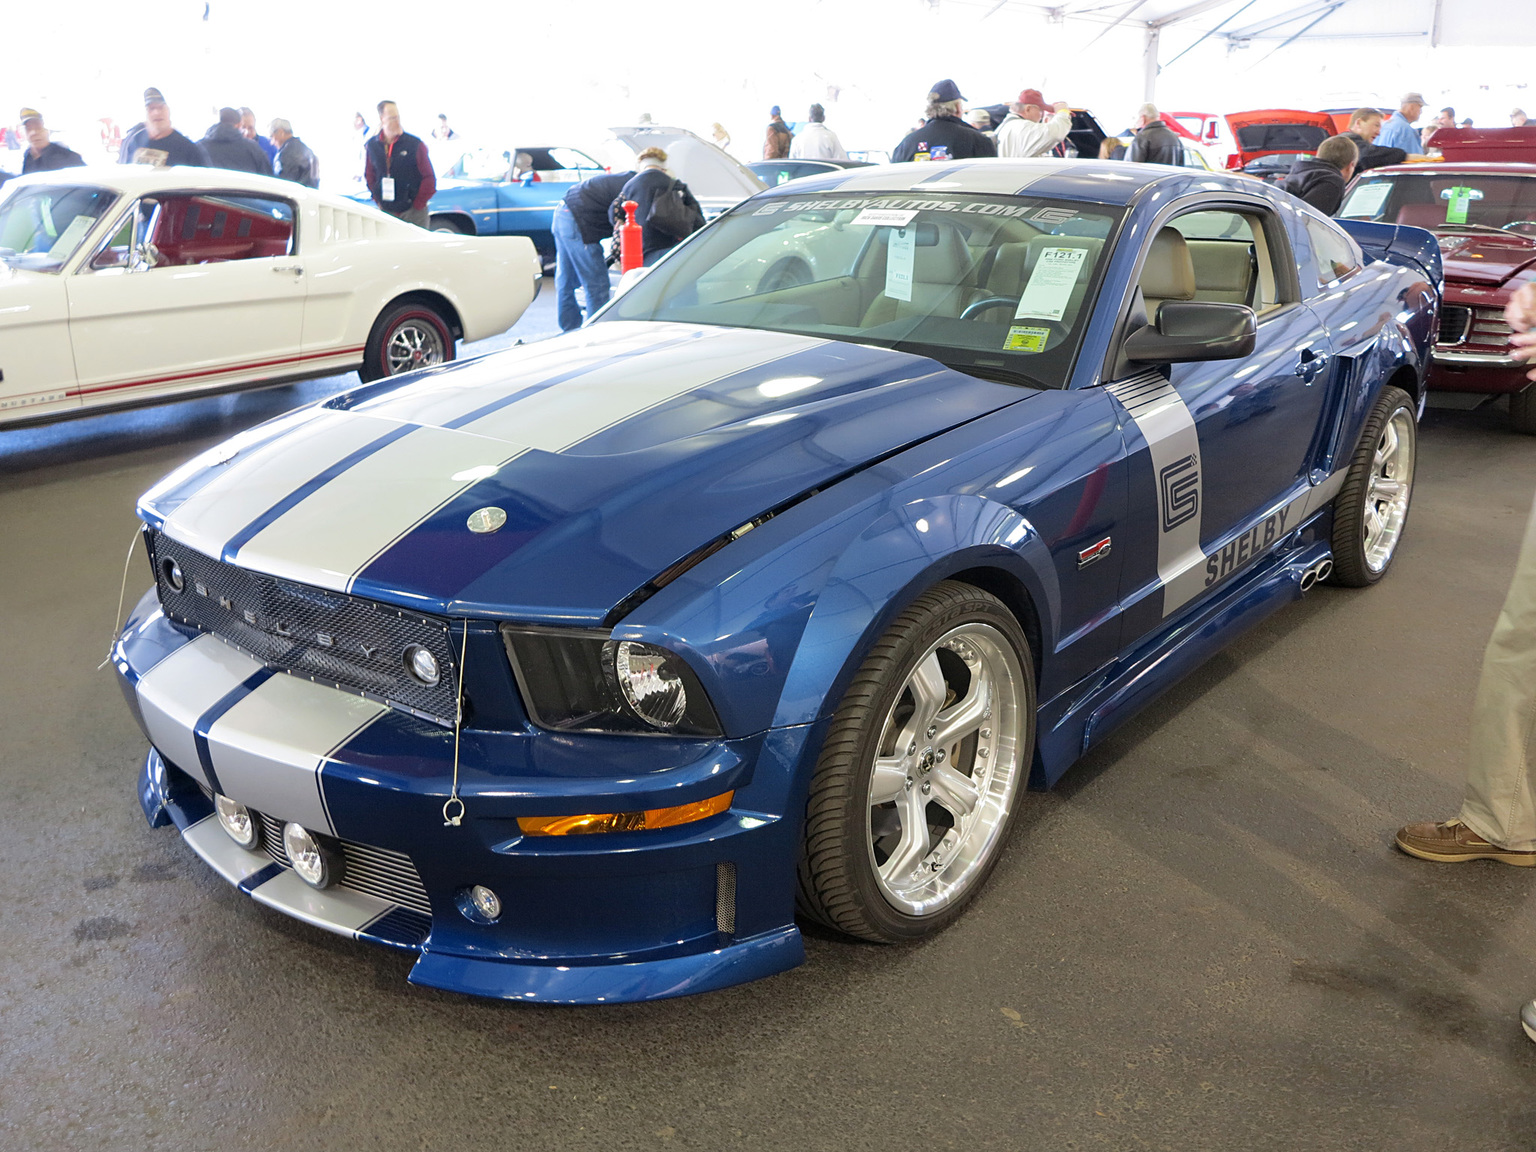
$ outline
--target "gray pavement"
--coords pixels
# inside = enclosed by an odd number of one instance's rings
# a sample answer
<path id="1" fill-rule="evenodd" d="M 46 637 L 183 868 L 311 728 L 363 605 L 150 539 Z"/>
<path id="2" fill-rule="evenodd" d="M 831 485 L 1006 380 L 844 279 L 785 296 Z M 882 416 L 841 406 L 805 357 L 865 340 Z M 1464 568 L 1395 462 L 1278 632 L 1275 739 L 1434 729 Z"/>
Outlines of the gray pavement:
<path id="1" fill-rule="evenodd" d="M 170 831 L 146 827 L 131 788 L 145 746 L 101 660 L 109 637 L 136 495 L 175 464 L 241 427 L 348 383 L 340 379 L 0 435 L 0 702 L 0 925 L 0 1149 L 1022 1149 L 1536 1149 L 1536 1047 L 1521 1035 L 1515 1013 L 1536 991 L 1536 870 L 1421 864 L 1390 848 L 1396 825 L 1455 812 L 1472 688 L 1536 485 L 1536 442 L 1507 432 L 1501 410 L 1431 411 L 1422 430 L 1419 481 L 1410 525 L 1393 574 L 1373 591 L 1318 590 L 1215 658 L 1071 771 L 1054 793 L 1028 795 L 1009 851 L 979 903 L 945 935 L 917 947 L 880 949 L 808 930 L 806 966 L 757 984 L 683 1001 L 599 1009 L 553 1009 L 473 1000 L 406 985 L 409 957 L 336 938 L 267 910 L 218 881 Z M 553 328 L 547 294 L 508 340 Z"/>

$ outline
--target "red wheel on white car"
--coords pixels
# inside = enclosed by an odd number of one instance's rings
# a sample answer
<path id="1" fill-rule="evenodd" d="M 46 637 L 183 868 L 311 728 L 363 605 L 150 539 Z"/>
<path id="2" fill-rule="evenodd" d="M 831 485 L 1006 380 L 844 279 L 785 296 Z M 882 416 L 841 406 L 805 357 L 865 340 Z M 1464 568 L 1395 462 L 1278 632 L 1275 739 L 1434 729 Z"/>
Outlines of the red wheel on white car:
<path id="1" fill-rule="evenodd" d="M 417 303 L 405 303 L 387 310 L 375 324 L 365 349 L 364 362 L 359 374 L 364 383 L 454 360 L 456 351 L 453 335 L 444 319 L 430 306 Z"/>

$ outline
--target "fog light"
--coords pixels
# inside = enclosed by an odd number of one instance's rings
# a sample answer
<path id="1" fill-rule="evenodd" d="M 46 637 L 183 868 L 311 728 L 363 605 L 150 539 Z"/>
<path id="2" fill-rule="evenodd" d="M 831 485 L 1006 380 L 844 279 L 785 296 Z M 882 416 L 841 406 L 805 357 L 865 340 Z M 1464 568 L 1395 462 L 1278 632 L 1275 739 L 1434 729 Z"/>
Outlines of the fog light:
<path id="1" fill-rule="evenodd" d="M 289 822 L 284 826 L 283 839 L 285 852 L 294 871 L 304 882 L 318 889 L 323 889 L 341 880 L 341 858 L 327 842 L 325 838 L 311 832 L 295 822 Z"/>
<path id="2" fill-rule="evenodd" d="M 413 678 L 428 686 L 436 685 L 440 678 L 440 669 L 436 659 L 429 650 L 422 646 L 413 644 L 407 647 L 403 654 L 403 661 L 406 669 Z"/>
<path id="3" fill-rule="evenodd" d="M 161 562 L 161 568 L 167 584 L 175 593 L 181 593 L 185 586 L 184 577 L 177 561 L 171 557 L 166 557 Z"/>
<path id="4" fill-rule="evenodd" d="M 500 918 L 502 909 L 500 899 L 494 891 L 482 885 L 476 885 L 468 889 L 460 891 L 457 901 L 461 913 L 472 922 L 480 924 L 492 924 Z"/>
<path id="5" fill-rule="evenodd" d="M 520 831 L 527 835 L 574 835 L 610 832 L 646 830 L 677 826 L 719 814 L 729 808 L 734 795 L 733 791 L 693 803 L 651 810 L 552 817 L 518 817 Z"/>
<path id="6" fill-rule="evenodd" d="M 245 806 L 221 794 L 215 794 L 215 806 L 219 822 L 225 831 L 235 843 L 246 849 L 255 849 L 259 846 L 261 827 Z"/>

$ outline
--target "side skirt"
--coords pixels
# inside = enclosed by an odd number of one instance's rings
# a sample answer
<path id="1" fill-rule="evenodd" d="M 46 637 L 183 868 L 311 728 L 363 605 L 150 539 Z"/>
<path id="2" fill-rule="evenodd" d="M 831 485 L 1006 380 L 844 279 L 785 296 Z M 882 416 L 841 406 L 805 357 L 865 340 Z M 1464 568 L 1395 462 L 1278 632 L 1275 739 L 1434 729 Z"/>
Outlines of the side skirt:
<path id="1" fill-rule="evenodd" d="M 1044 705 L 1038 718 L 1039 742 L 1029 785 L 1036 789 L 1049 789 L 1087 750 L 1228 644 L 1283 606 L 1302 597 L 1301 578 L 1307 570 L 1332 553 L 1326 529 L 1331 521 L 1331 510 L 1315 517 L 1296 531 L 1296 543 L 1261 562 L 1234 583 L 1230 589 L 1193 614 L 1178 617 L 1110 667 Z"/>

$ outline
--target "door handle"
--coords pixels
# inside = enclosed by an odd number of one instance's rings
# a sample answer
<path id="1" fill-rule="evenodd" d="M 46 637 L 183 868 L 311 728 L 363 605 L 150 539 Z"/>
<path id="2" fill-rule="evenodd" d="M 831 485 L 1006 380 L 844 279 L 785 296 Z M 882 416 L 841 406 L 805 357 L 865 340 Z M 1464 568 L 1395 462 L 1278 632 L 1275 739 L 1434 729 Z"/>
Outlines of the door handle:
<path id="1" fill-rule="evenodd" d="M 1325 352 L 1317 352 L 1310 349 L 1302 351 L 1299 362 L 1294 371 L 1296 375 L 1309 385 L 1328 365 L 1330 358 L 1329 354 Z"/>
<path id="2" fill-rule="evenodd" d="M 279 273 L 290 273 L 294 275 L 302 275 L 304 270 L 302 266 L 296 265 L 290 265 L 286 266 L 273 266 L 272 271 Z"/>

